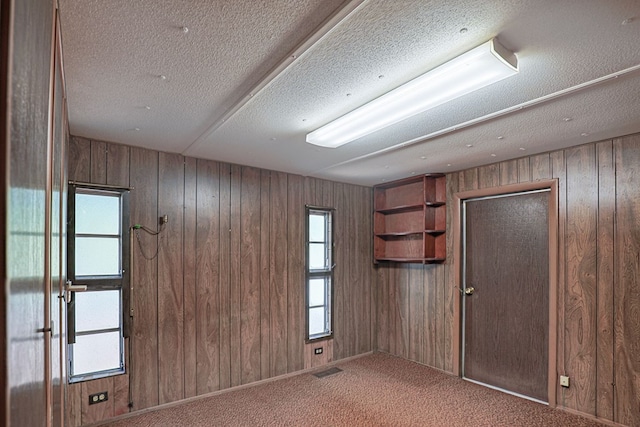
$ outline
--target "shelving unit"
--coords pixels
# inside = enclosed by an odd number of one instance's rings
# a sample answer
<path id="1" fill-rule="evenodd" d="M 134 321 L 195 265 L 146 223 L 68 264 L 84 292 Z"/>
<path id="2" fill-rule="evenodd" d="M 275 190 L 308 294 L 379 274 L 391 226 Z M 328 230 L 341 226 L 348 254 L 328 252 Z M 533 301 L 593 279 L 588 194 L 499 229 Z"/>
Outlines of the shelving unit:
<path id="1" fill-rule="evenodd" d="M 388 261 L 412 263 L 442 263 L 446 257 L 446 177 L 442 174 L 428 174 L 422 176 L 409 178 L 379 185 L 374 187 L 374 262 Z"/>

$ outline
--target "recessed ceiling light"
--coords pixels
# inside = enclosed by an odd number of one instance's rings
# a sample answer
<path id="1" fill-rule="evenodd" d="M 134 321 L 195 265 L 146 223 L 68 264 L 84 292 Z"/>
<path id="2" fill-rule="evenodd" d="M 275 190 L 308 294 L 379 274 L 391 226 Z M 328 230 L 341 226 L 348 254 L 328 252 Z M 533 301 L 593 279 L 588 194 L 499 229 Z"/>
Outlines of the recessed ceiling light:
<path id="1" fill-rule="evenodd" d="M 387 165 L 384 166 L 385 169 L 389 169 L 389 166 Z"/>
<path id="2" fill-rule="evenodd" d="M 426 156 L 420 156 L 420 159 L 424 160 L 425 158 L 426 160 Z"/>
<path id="3" fill-rule="evenodd" d="M 462 34 L 469 32 L 467 31 L 469 30 L 465 27 L 466 28 L 462 28 L 458 31 Z"/>
<path id="4" fill-rule="evenodd" d="M 563 120 L 565 122 L 569 122 L 573 120 L 571 117 L 564 117 Z"/>
<path id="5" fill-rule="evenodd" d="M 151 110 L 151 107 L 149 105 L 145 105 L 144 109 L 145 108 L 147 110 Z"/>
<path id="6" fill-rule="evenodd" d="M 415 173 L 417 172 L 413 171 L 412 170 L 411 175 L 415 175 Z"/>
<path id="7" fill-rule="evenodd" d="M 307 120 L 306 118 L 301 120 L 304 122 L 308 121 Z"/>
<path id="8" fill-rule="evenodd" d="M 466 144 L 466 147 L 469 148 L 470 148 L 474 146 L 471 144 Z"/>
<path id="9" fill-rule="evenodd" d="M 520 151 L 524 151 L 527 149 L 523 147 L 520 147 L 519 149 Z"/>
<path id="10" fill-rule="evenodd" d="M 498 136 L 497 139 L 499 140 L 503 140 L 504 138 L 504 136 Z"/>
<path id="11" fill-rule="evenodd" d="M 496 155 L 497 154 L 493 153 L 492 152 L 491 157 L 496 157 Z"/>
<path id="12" fill-rule="evenodd" d="M 134 131 L 138 132 L 139 130 L 140 132 L 140 128 L 136 127 L 135 126 Z"/>
<path id="13" fill-rule="evenodd" d="M 378 78 L 381 79 L 385 77 L 384 75 L 379 75 Z"/>
<path id="14" fill-rule="evenodd" d="M 448 163 L 447 166 L 448 167 L 452 166 L 452 164 Z"/>
<path id="15" fill-rule="evenodd" d="M 168 78 L 164 75 L 159 75 L 158 77 L 160 78 L 158 79 L 165 80 Z"/>
<path id="16" fill-rule="evenodd" d="M 581 136 L 585 137 L 590 135 L 589 134 L 589 133 L 584 132 L 580 134 L 582 135 Z"/>
<path id="17" fill-rule="evenodd" d="M 271 137 L 270 140 L 271 141 L 276 141 L 276 138 L 275 137 Z"/>
<path id="18" fill-rule="evenodd" d="M 621 24 L 623 25 L 627 25 L 633 22 L 635 18 L 631 17 L 629 18 L 628 18 L 624 20 L 623 20 Z"/>
<path id="19" fill-rule="evenodd" d="M 349 97 L 353 95 L 351 93 L 347 93 L 346 96 Z"/>
<path id="20" fill-rule="evenodd" d="M 184 33 L 188 33 L 189 31 L 188 27 L 184 26 L 182 27 L 181 28 L 182 32 Z"/>

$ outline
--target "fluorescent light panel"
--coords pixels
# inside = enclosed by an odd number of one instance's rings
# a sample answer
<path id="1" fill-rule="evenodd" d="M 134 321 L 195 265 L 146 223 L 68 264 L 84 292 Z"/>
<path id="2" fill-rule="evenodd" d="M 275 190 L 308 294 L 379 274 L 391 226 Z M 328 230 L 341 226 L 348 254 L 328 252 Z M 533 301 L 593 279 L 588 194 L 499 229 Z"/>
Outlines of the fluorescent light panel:
<path id="1" fill-rule="evenodd" d="M 496 39 L 491 40 L 420 76 L 310 133 L 305 137 L 308 143 L 324 147 L 335 148 L 447 102 L 518 73 L 517 57 L 498 43 Z"/>

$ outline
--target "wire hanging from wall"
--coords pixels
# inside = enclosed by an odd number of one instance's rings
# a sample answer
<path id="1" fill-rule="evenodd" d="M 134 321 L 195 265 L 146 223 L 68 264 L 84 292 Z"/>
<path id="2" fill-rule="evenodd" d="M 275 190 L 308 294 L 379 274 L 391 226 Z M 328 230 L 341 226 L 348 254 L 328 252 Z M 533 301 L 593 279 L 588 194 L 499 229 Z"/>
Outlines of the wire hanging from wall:
<path id="1" fill-rule="evenodd" d="M 165 224 L 167 223 L 167 219 L 166 215 L 160 218 L 160 228 L 156 231 L 153 230 L 143 225 L 137 224 L 131 227 L 131 229 L 134 233 L 141 253 L 143 257 L 147 260 L 153 260 L 158 256 L 159 252 L 160 243 L 158 241 L 156 244 L 156 251 L 152 256 L 148 256 L 145 252 L 143 246 L 140 236 L 140 230 L 141 230 L 152 236 L 156 236 L 160 234 L 165 228 Z"/>

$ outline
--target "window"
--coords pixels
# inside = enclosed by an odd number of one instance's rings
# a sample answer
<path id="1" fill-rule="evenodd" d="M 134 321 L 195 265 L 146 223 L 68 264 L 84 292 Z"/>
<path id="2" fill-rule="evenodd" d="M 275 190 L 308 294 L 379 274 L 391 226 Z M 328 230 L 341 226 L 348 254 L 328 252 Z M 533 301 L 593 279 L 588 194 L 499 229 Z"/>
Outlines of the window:
<path id="1" fill-rule="evenodd" d="M 331 308 L 333 279 L 332 275 L 333 267 L 333 243 L 332 224 L 333 210 L 326 208 L 307 207 L 306 240 L 306 306 L 307 328 L 307 339 L 312 340 L 331 337 L 333 333 Z"/>
<path id="2" fill-rule="evenodd" d="M 68 318 L 68 333 L 69 381 L 75 382 L 124 373 L 123 289 L 128 268 L 128 243 L 126 237 L 129 225 L 128 202 L 129 190 L 76 185 L 69 185 L 69 206 L 67 275 L 73 285 L 85 285 L 88 290 L 81 292 L 69 292 L 67 312 Z"/>

